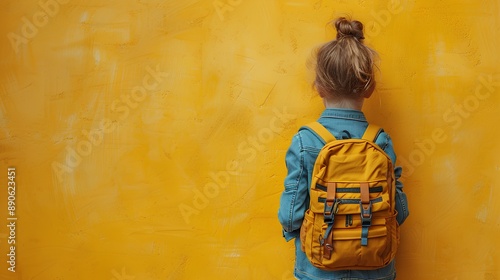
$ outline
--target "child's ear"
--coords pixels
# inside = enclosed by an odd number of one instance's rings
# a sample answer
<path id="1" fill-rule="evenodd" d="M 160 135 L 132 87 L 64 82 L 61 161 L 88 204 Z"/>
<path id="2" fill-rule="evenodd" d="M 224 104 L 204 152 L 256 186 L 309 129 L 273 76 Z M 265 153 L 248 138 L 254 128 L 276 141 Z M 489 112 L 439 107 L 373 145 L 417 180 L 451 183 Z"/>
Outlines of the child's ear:
<path id="1" fill-rule="evenodd" d="M 363 96 L 363 97 L 367 99 L 367 98 L 371 97 L 372 93 L 373 94 L 375 87 L 375 82 L 370 86 L 371 87 L 366 90 Z"/>
<path id="2" fill-rule="evenodd" d="M 313 82 L 313 87 L 321 98 L 324 98 L 324 95 L 321 90 L 320 91 L 317 85 L 316 80 Z"/>
<path id="3" fill-rule="evenodd" d="M 366 91 L 364 95 L 365 100 L 366 99 L 370 98 L 374 90 L 372 89 L 373 90 Z"/>

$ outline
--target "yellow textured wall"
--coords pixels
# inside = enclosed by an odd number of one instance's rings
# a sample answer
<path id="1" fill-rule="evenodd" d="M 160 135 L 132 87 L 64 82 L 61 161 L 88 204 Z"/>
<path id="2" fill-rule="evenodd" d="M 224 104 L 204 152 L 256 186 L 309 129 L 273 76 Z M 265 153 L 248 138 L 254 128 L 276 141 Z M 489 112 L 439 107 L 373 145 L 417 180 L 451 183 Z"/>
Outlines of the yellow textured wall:
<path id="1" fill-rule="evenodd" d="M 284 242 L 276 215 L 285 171 L 284 154 L 297 127 L 318 117 L 323 108 L 320 100 L 311 88 L 311 73 L 306 64 L 314 47 L 335 35 L 326 23 L 337 16 L 349 15 L 366 23 L 366 43 L 378 50 L 381 60 L 377 91 L 364 107 L 370 121 L 382 125 L 392 136 L 399 159 L 405 170 L 404 182 L 412 213 L 402 229 L 401 247 L 397 259 L 398 279 L 500 279 L 500 169 L 498 136 L 500 77 L 499 2 L 494 0 L 477 1 L 426 1 L 216 0 L 116 0 L 112 1 L 84 0 L 4 0 L 0 14 L 0 63 L 0 222 L 0 277 L 9 279 L 292 279 L 293 244 Z M 15 253 L 15 272 L 9 271 L 11 255 Z M 7 177 L 9 167 L 15 168 L 15 177 Z M 15 189 L 8 189 L 9 181 L 15 182 Z M 16 210 L 8 212 L 9 200 Z"/>

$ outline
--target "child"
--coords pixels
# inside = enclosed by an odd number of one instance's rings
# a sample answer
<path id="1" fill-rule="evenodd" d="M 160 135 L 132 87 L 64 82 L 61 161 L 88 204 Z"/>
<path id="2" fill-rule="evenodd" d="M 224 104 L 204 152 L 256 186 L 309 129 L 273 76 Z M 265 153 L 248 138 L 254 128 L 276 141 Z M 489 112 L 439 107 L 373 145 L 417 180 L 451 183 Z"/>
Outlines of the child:
<path id="1" fill-rule="evenodd" d="M 368 124 L 361 109 L 365 98 L 369 98 L 375 89 L 374 70 L 374 58 L 376 54 L 373 50 L 363 44 L 363 24 L 358 21 L 351 21 L 345 18 L 338 18 L 334 24 L 337 31 L 336 39 L 323 45 L 317 52 L 315 86 L 326 108 L 318 121 L 338 139 L 349 138 L 361 138 Z M 380 269 L 372 270 L 353 270 L 329 271 L 318 269 L 311 264 L 302 250 L 299 235 L 305 212 L 309 205 L 309 191 L 314 163 L 323 144 L 310 130 L 301 130 L 293 137 L 291 145 L 286 155 L 286 164 L 288 171 L 284 184 L 286 189 L 282 193 L 278 215 L 283 228 L 284 237 L 288 241 L 295 238 L 296 255 L 294 275 L 299 279 L 373 279 L 384 280 L 395 279 L 396 275 L 394 260 L 388 265 Z M 406 195 L 402 192 L 403 184 L 396 180 L 396 199 L 397 221 L 401 225 L 409 214 Z M 391 139 L 387 133 L 383 132 L 377 137 L 376 142 L 389 156 L 394 164 L 396 159 Z M 400 178 L 402 169 L 398 166 L 395 170 L 395 179 Z"/>

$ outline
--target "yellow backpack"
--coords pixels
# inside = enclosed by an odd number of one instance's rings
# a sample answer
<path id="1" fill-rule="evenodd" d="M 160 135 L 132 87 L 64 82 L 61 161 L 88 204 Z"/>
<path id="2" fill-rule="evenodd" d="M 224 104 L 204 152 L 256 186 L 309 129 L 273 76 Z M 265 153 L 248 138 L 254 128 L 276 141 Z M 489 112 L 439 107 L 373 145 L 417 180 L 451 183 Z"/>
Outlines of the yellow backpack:
<path id="1" fill-rule="evenodd" d="M 304 218 L 300 233 L 302 249 L 312 264 L 320 269 L 329 270 L 371 270 L 387 266 L 395 256 L 399 242 L 399 226 L 396 221 L 395 198 L 395 184 L 394 169 L 390 157 L 374 142 L 381 130 L 376 126 L 370 124 L 361 139 L 346 139 L 338 140 L 324 127 L 320 123 L 316 122 L 303 127 L 313 131 L 324 140 L 326 144 L 319 153 L 314 166 L 310 191 L 310 204 Z"/>

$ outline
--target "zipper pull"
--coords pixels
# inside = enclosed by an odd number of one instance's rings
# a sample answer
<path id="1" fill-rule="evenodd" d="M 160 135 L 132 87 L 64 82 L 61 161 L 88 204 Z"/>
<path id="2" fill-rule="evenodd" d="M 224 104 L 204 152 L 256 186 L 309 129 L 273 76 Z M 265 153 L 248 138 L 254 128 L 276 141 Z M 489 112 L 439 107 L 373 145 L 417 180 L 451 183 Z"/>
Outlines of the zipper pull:
<path id="1" fill-rule="evenodd" d="M 352 216 L 351 214 L 347 214 L 346 216 L 345 227 L 349 227 L 353 225 L 353 221 Z"/>

